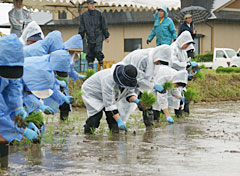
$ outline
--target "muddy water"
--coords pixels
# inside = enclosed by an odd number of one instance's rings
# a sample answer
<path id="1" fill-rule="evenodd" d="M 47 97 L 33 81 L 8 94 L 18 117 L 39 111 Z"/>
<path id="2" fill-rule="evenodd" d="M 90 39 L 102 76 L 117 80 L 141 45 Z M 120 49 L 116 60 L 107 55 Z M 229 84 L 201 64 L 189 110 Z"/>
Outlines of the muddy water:
<path id="1" fill-rule="evenodd" d="M 44 140 L 41 145 L 33 145 L 32 147 L 20 146 L 12 146 L 10 149 L 10 154 L 8 158 L 8 171 L 4 174 L 13 175 L 92 175 L 119 175 L 178 176 L 201 176 L 205 175 L 222 176 L 228 175 L 235 176 L 240 176 L 240 102 L 219 102 L 221 103 L 196 104 L 191 106 L 192 109 L 190 118 L 180 119 L 176 120 L 176 124 L 164 126 L 150 130 L 146 130 L 142 124 L 142 120 L 138 112 L 129 121 L 129 130 L 127 134 L 122 133 L 118 135 L 114 135 L 108 132 L 106 121 L 102 119 L 103 125 L 97 130 L 95 135 L 91 136 L 87 136 L 83 135 L 83 126 L 86 116 L 86 112 L 82 109 L 77 113 L 72 113 L 70 120 L 67 124 L 61 124 L 55 119 L 48 118 L 48 129 L 46 133 L 52 133 L 54 137 L 53 141 Z M 59 131 L 67 131 L 62 136 Z M 44 137 L 49 139 L 49 136 Z"/>

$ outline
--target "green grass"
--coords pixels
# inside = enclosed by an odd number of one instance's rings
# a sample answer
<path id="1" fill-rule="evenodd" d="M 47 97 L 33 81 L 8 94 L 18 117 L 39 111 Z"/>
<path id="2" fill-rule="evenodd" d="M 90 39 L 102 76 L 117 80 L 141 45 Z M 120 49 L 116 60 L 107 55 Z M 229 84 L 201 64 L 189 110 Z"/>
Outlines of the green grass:
<path id="1" fill-rule="evenodd" d="M 238 67 L 230 67 L 224 68 L 220 67 L 218 68 L 217 68 L 216 72 L 219 73 L 240 73 L 240 68 Z"/>

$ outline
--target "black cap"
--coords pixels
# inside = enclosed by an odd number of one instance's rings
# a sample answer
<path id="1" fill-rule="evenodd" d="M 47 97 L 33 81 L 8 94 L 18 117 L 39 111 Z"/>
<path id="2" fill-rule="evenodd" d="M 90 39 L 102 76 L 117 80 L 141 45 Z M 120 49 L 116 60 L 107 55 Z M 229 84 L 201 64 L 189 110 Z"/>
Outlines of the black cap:
<path id="1" fill-rule="evenodd" d="M 97 2 L 93 0 L 87 0 L 87 4 L 93 4 Z"/>
<path id="2" fill-rule="evenodd" d="M 23 66 L 0 66 L 0 77 L 1 77 L 9 79 L 17 79 L 22 77 L 23 75 Z"/>
<path id="3" fill-rule="evenodd" d="M 136 80 L 137 74 L 137 68 L 132 65 L 125 65 L 127 66 L 121 65 L 117 65 L 114 71 L 113 78 L 114 76 L 114 80 L 120 87 L 133 89 L 138 87 L 137 82 L 137 78 Z"/>
<path id="4" fill-rule="evenodd" d="M 62 77 L 63 78 L 68 77 L 68 72 L 64 72 L 56 71 L 57 76 Z"/>
<path id="5" fill-rule="evenodd" d="M 31 36 L 28 38 L 27 39 L 27 40 L 34 41 L 42 40 L 41 33 L 36 33 L 38 34 L 35 34 Z"/>

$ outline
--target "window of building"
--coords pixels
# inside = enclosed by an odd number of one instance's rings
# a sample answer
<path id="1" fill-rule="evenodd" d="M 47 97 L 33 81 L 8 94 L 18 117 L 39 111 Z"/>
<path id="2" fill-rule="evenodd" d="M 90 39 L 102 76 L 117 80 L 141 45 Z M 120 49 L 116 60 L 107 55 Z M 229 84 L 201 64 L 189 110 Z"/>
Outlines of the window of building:
<path id="1" fill-rule="evenodd" d="M 124 52 L 131 52 L 137 49 L 142 49 L 142 39 L 140 38 L 136 38 L 132 39 L 124 39 Z"/>
<path id="2" fill-rule="evenodd" d="M 67 19 L 67 15 L 65 11 L 60 12 L 62 11 L 58 11 L 58 19 Z"/>

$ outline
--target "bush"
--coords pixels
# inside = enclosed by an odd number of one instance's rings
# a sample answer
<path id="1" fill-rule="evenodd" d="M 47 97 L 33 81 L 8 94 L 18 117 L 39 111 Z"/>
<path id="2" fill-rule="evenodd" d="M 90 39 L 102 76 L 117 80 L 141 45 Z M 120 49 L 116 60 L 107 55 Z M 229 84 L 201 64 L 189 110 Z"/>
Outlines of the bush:
<path id="1" fill-rule="evenodd" d="M 217 73 L 240 73 L 240 68 L 238 67 L 228 67 L 226 68 L 218 67 L 216 70 Z"/>
<path id="2" fill-rule="evenodd" d="M 191 59 L 191 61 L 202 62 L 212 62 L 213 60 L 213 53 L 209 52 L 209 53 L 200 55 L 196 55 L 194 59 Z"/>

